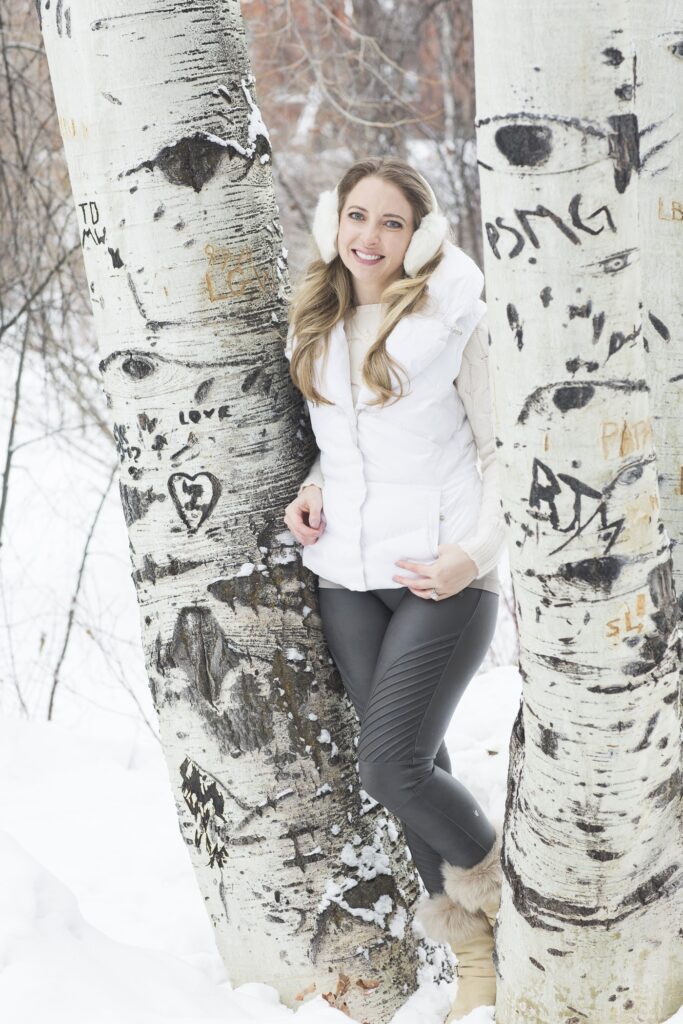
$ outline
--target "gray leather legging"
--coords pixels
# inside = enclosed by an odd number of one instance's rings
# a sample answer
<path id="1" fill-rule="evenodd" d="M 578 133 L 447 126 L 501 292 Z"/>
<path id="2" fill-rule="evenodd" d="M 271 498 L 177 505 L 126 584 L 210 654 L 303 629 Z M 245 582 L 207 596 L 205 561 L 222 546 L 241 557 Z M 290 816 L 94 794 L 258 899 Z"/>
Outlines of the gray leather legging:
<path id="1" fill-rule="evenodd" d="M 438 602 L 418 597 L 405 587 L 364 591 L 319 587 L 319 604 L 325 638 L 346 690 L 359 716 L 358 762 L 362 788 L 401 820 L 414 863 L 429 893 L 443 892 L 440 861 L 468 867 L 478 862 L 494 844 L 495 830 L 475 798 L 452 774 L 449 757 L 443 739 L 459 699 L 481 663 L 495 632 L 499 596 L 491 591 L 470 587 Z"/>

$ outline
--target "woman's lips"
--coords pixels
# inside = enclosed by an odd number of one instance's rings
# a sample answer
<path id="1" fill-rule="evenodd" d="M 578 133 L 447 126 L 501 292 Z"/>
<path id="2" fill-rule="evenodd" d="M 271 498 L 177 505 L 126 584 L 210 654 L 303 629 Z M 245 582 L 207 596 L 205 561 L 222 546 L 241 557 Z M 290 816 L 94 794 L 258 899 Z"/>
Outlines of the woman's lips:
<path id="1" fill-rule="evenodd" d="M 368 266 L 372 266 L 378 264 L 385 257 L 381 254 L 373 254 L 376 258 L 364 258 L 358 255 L 358 251 L 355 249 L 351 249 L 352 252 L 356 261 L 363 265 Z"/>

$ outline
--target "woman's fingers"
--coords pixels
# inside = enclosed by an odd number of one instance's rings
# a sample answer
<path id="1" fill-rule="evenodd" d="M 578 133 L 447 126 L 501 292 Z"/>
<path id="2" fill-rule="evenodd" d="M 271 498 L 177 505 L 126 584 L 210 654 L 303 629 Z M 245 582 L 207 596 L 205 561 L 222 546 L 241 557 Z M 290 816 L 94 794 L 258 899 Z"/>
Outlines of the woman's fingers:
<path id="1" fill-rule="evenodd" d="M 414 577 L 408 577 L 396 574 L 392 576 L 393 580 L 403 585 L 408 585 L 412 588 L 417 589 L 423 589 L 427 587 L 431 587 L 432 585 L 430 581 L 422 579 L 417 579 Z"/>
<path id="2" fill-rule="evenodd" d="M 317 509 L 319 524 L 316 528 L 310 525 L 310 518 L 313 511 L 309 506 L 308 502 L 300 502 L 295 500 L 287 509 L 284 519 L 285 523 L 300 543 L 305 544 L 315 543 L 325 529 L 325 519 L 321 507 Z"/>

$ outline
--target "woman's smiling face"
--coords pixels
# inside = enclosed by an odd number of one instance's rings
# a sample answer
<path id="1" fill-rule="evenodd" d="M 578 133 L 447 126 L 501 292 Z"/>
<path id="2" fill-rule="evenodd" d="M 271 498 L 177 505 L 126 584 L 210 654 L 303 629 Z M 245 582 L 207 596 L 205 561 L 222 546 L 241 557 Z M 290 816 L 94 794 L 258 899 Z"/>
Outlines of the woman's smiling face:
<path id="1" fill-rule="evenodd" d="M 379 303 L 382 290 L 403 275 L 403 259 L 414 230 L 412 208 L 404 194 L 396 185 L 374 176 L 367 176 L 359 181 L 349 193 L 341 211 L 337 244 L 340 258 L 352 275 L 355 299 L 358 304 Z"/>

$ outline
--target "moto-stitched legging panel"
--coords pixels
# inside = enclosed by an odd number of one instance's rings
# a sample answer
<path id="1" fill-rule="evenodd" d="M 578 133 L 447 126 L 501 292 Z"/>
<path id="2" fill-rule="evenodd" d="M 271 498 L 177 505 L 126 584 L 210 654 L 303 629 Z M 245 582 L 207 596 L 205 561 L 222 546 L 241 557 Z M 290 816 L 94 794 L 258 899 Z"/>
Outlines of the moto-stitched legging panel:
<path id="1" fill-rule="evenodd" d="M 495 835 L 493 826 L 471 792 L 451 774 L 450 762 L 443 738 L 461 696 L 484 658 L 495 631 L 499 599 L 497 593 L 472 587 L 436 602 L 418 597 L 405 587 L 361 591 L 319 587 L 319 605 L 326 642 L 360 721 L 358 760 L 361 783 L 366 792 L 399 818 L 416 867 L 429 893 L 442 892 L 441 861 L 468 867 L 478 862 L 492 847 Z"/>

